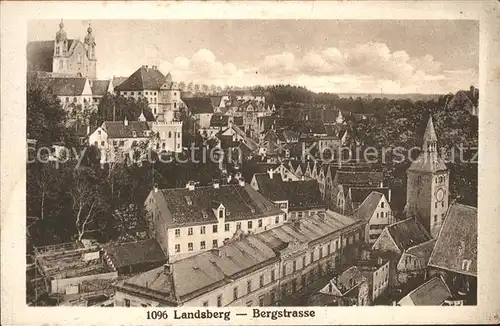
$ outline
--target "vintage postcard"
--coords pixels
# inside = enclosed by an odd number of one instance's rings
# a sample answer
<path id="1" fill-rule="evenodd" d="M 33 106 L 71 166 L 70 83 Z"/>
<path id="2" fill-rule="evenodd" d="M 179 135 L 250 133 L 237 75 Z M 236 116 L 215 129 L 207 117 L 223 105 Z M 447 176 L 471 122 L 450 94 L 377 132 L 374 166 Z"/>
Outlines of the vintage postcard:
<path id="1" fill-rule="evenodd" d="M 425 2 L 183 3 L 41 3 L 2 4 L 2 186 L 2 314 L 6 324 L 108 324 L 110 320 L 119 324 L 298 324 L 499 322 L 496 252 L 498 161 L 497 137 L 499 68 L 494 49 L 498 40 L 499 2 Z"/>

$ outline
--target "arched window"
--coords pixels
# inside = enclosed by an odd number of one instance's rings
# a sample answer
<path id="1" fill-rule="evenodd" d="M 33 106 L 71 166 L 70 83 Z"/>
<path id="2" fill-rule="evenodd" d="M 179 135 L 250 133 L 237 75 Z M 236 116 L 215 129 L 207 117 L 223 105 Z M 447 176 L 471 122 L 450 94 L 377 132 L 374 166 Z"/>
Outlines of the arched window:
<path id="1" fill-rule="evenodd" d="M 172 136 L 172 134 L 170 130 L 168 133 L 168 138 L 171 138 Z"/>
<path id="2" fill-rule="evenodd" d="M 442 175 L 441 177 L 440 175 L 439 180 L 440 183 L 443 182 L 444 179 Z"/>

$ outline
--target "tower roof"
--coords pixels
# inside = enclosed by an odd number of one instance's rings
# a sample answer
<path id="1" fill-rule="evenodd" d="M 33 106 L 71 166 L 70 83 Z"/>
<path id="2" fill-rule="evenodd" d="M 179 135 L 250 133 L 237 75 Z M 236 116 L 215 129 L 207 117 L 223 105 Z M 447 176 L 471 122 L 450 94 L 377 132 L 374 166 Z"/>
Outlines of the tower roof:
<path id="1" fill-rule="evenodd" d="M 437 137 L 435 131 L 433 123 L 432 116 L 430 116 L 427 124 L 423 139 L 425 140 L 423 141 L 437 141 Z"/>

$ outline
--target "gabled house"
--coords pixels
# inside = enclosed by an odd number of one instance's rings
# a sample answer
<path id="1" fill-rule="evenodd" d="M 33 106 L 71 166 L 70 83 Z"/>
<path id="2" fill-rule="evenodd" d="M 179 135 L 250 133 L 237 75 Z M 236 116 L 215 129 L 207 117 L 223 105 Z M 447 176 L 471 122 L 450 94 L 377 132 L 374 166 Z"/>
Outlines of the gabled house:
<path id="1" fill-rule="evenodd" d="M 87 78 L 75 77 L 59 77 L 57 78 L 43 78 L 39 80 L 47 86 L 48 90 L 60 100 L 63 109 L 69 111 L 78 105 L 85 107 L 93 107 L 93 95 L 89 80 Z"/>
<path id="2" fill-rule="evenodd" d="M 396 270 L 397 276 L 396 281 L 403 283 L 407 282 L 409 278 L 425 273 L 427 266 L 422 264 L 426 261 L 425 254 L 429 250 L 429 246 L 432 246 L 431 237 L 429 233 L 416 218 L 410 218 L 397 222 L 385 227 L 371 248 L 375 250 L 395 252 L 400 255 Z M 410 268 L 410 263 L 412 267 Z"/>
<path id="3" fill-rule="evenodd" d="M 211 118 L 214 113 L 214 108 L 211 101 L 210 97 L 183 97 L 182 100 L 186 107 L 188 112 L 193 118 L 195 122 L 197 129 L 205 129 L 210 127 Z"/>
<path id="4" fill-rule="evenodd" d="M 355 266 L 352 266 L 347 269 L 334 278 L 330 280 L 328 284 L 318 292 L 320 293 L 332 296 L 336 298 L 338 302 L 343 302 L 337 305 L 354 306 L 364 306 L 370 304 L 370 295 L 368 282 L 359 268 Z"/>
<path id="5" fill-rule="evenodd" d="M 354 216 L 367 221 L 365 238 L 369 244 L 373 244 L 377 240 L 383 229 L 394 222 L 394 219 L 390 205 L 386 197 L 380 192 L 372 191 L 354 212 Z"/>
<path id="6" fill-rule="evenodd" d="M 90 83 L 93 101 L 94 105 L 99 105 L 99 104 L 103 97 L 107 94 L 113 94 L 114 90 L 113 85 L 111 80 L 91 80 Z"/>

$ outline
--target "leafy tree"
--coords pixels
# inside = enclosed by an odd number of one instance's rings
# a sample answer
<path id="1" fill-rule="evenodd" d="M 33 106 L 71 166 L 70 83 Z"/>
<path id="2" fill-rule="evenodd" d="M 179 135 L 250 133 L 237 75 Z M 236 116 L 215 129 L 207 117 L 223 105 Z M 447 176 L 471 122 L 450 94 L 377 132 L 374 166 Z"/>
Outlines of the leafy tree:
<path id="1" fill-rule="evenodd" d="M 40 146 L 44 146 L 51 145 L 55 142 L 63 141 L 66 134 L 65 124 L 67 120 L 66 112 L 62 108 L 59 99 L 50 92 L 47 84 L 36 78 L 28 78 L 27 87 L 27 138 L 36 139 Z"/>
<path id="2" fill-rule="evenodd" d="M 181 81 L 182 82 L 179 82 L 178 86 L 181 91 L 185 91 L 187 87 L 186 83 Z"/>
<path id="3" fill-rule="evenodd" d="M 101 124 L 105 121 L 122 121 L 126 118 L 130 121 L 137 121 L 143 111 L 144 115 L 151 120 L 153 116 L 147 100 L 146 98 L 141 98 L 137 100 L 119 95 L 106 94 L 101 101 L 98 107 L 98 117 L 97 125 Z"/>

